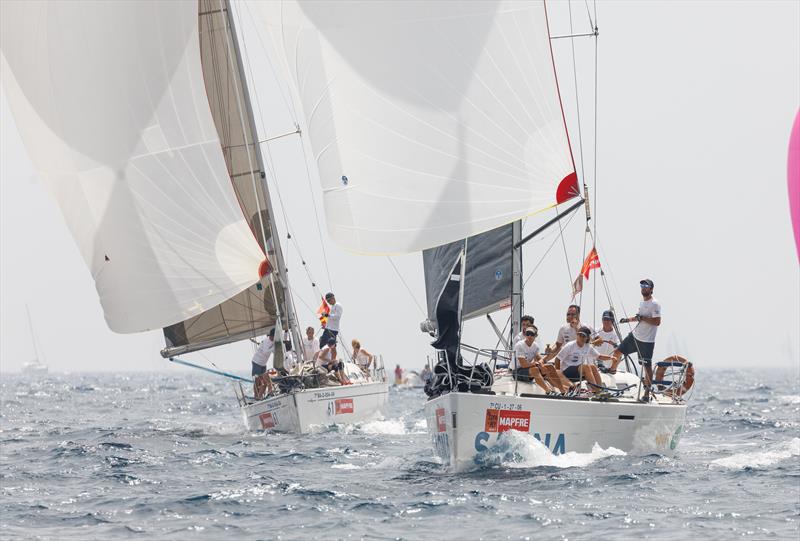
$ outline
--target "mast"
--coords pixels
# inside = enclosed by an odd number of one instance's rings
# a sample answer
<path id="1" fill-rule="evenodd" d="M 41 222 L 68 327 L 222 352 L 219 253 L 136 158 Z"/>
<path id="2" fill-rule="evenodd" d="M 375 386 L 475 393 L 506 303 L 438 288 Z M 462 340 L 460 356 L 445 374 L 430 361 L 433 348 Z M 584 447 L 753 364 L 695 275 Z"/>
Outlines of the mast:
<path id="1" fill-rule="evenodd" d="M 274 272 L 271 272 L 269 277 L 277 312 L 277 318 L 283 328 L 284 318 L 292 336 L 292 341 L 296 349 L 302 350 L 298 325 L 289 287 L 288 277 L 279 237 L 275 235 L 277 227 L 274 219 L 275 215 L 272 206 L 267 183 L 263 157 L 261 150 L 246 77 L 242 60 L 241 52 L 230 0 L 224 0 L 224 10 L 228 21 L 234 56 L 239 74 L 243 99 L 244 113 L 249 117 L 251 130 L 250 134 L 258 168 L 258 180 L 262 185 L 265 196 L 265 209 L 269 218 L 267 226 L 271 231 L 270 239 L 272 240 L 277 273 L 280 284 L 284 290 L 284 307 L 281 306 L 275 291 Z M 264 241 L 265 255 L 269 258 L 266 236 L 262 235 Z M 265 227 L 262 221 L 261 228 Z"/>
<path id="2" fill-rule="evenodd" d="M 522 222 L 518 220 L 512 224 L 512 280 L 511 313 L 510 338 L 508 343 L 513 345 L 513 340 L 520 329 L 521 323 L 521 319 L 524 309 L 523 284 L 522 257 L 522 248 L 520 242 L 522 235 Z"/>

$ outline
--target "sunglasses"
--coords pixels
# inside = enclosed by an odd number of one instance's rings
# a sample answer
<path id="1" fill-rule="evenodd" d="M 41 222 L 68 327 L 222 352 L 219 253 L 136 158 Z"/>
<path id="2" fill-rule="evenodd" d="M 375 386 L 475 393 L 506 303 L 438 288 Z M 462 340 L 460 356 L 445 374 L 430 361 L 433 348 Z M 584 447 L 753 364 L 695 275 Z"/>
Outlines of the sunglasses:
<path id="1" fill-rule="evenodd" d="M 640 288 L 649 288 L 652 286 L 645 284 L 640 284 Z"/>
<path id="2" fill-rule="evenodd" d="M 577 316 L 577 313 L 575 312 L 569 312 L 565 314 L 568 316 Z"/>

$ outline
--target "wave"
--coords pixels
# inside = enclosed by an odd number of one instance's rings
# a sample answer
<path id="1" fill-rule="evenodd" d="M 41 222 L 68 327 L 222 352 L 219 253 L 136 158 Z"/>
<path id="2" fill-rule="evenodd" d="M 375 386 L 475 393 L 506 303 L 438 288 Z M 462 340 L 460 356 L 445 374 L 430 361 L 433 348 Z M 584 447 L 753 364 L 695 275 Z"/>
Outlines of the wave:
<path id="1" fill-rule="evenodd" d="M 713 467 L 738 470 L 757 469 L 762 469 L 790 458 L 800 456 L 800 438 L 795 437 L 791 440 L 777 443 L 763 451 L 755 452 L 738 453 L 730 456 L 714 460 L 709 464 Z"/>
<path id="2" fill-rule="evenodd" d="M 514 468 L 553 467 L 559 468 L 584 467 L 598 460 L 613 456 L 623 456 L 627 454 L 623 451 L 612 447 L 603 450 L 596 442 L 591 452 L 587 453 L 569 452 L 563 454 L 555 455 L 542 443 L 532 435 L 518 431 L 512 430 L 500 434 L 496 444 L 476 457 L 476 463 L 482 466 L 505 466 Z"/>

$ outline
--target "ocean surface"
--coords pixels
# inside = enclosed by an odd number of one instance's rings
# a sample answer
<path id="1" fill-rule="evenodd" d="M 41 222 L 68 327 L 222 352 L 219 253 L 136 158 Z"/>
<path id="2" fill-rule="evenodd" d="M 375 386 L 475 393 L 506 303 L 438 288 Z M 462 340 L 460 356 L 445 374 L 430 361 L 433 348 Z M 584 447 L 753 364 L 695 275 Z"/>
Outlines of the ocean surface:
<path id="1" fill-rule="evenodd" d="M 437 539 L 670 539 L 692 537 L 707 539 L 798 539 L 800 523 L 800 385 L 797 372 L 698 371 L 698 383 L 688 415 L 687 428 L 675 458 L 628 456 L 613 449 L 555 456 L 531 437 L 517 438 L 515 460 L 464 474 L 445 474 L 433 458 L 423 417 L 424 396 L 420 390 L 391 391 L 386 418 L 349 427 L 327 428 L 307 437 L 246 432 L 228 381 L 196 373 L 47 375 L 38 382 L 21 375 L 3 375 L 0 387 L 0 539 Z"/>

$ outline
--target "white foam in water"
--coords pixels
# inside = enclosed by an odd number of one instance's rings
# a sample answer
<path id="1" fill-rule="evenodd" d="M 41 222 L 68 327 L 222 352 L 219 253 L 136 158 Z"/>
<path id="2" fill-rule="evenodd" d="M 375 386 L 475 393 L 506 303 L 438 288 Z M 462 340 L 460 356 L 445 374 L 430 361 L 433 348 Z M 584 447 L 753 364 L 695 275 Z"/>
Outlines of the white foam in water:
<path id="1" fill-rule="evenodd" d="M 715 467 L 733 469 L 758 468 L 763 468 L 793 457 L 800 456 L 800 438 L 795 437 L 791 440 L 774 444 L 766 450 L 759 452 L 750 452 L 734 454 L 728 457 L 712 460 L 711 465 Z"/>
<path id="2" fill-rule="evenodd" d="M 777 397 L 777 401 L 782 404 L 787 405 L 800 405 L 800 395 L 785 395 Z"/>
<path id="3" fill-rule="evenodd" d="M 405 422 L 401 419 L 385 419 L 366 422 L 359 427 L 359 429 L 362 433 L 369 434 L 401 435 L 406 434 Z"/>
<path id="4" fill-rule="evenodd" d="M 499 462 L 505 466 L 523 468 L 549 466 L 561 468 L 584 467 L 597 460 L 611 456 L 623 456 L 627 454 L 623 451 L 612 447 L 603 450 L 596 442 L 590 453 L 567 452 L 563 454 L 555 455 L 542 443 L 532 435 L 518 431 L 511 430 L 501 434 L 496 445 L 489 450 L 485 462 L 490 464 L 494 462 Z"/>

